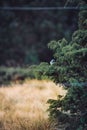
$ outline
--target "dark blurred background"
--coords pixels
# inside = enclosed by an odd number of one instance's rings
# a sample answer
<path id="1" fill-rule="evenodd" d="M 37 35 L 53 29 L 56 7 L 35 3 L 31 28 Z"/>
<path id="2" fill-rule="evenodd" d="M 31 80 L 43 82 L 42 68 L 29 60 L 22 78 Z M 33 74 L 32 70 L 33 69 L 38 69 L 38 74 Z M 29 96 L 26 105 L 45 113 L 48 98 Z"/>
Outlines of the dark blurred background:
<path id="1" fill-rule="evenodd" d="M 52 40 L 58 40 L 64 37 L 69 41 L 70 41 L 72 33 L 77 29 L 78 14 L 78 10 L 25 10 L 4 10 L 0 9 L 0 65 L 11 66 L 19 66 L 37 64 L 44 61 L 44 62 L 48 62 L 51 60 L 52 56 L 52 52 L 48 49 L 47 44 Z M 1 0 L 0 3 L 0 7 L 64 7 L 66 0 L 49 0 L 51 1 L 43 0 Z M 70 5 L 68 2 L 68 6 L 77 6 L 76 4 L 78 3 L 74 2 L 74 5 L 70 3 Z"/>

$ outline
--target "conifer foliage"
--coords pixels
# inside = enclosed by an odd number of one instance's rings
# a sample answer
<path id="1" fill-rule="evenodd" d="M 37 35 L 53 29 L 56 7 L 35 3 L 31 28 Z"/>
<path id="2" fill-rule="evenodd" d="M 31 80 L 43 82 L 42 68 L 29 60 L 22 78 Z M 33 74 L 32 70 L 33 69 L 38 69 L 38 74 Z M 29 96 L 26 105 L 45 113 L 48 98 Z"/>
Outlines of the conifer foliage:
<path id="1" fill-rule="evenodd" d="M 51 67 L 53 69 L 52 73 L 48 74 L 51 76 L 53 75 L 53 78 L 55 82 L 58 82 L 63 83 L 67 86 L 69 86 L 67 93 L 65 97 L 63 97 L 60 95 L 57 100 L 49 99 L 48 102 L 50 104 L 48 109 L 51 116 L 49 117 L 59 119 L 57 120 L 63 124 L 67 124 L 65 130 L 87 130 L 87 11 L 85 7 L 87 7 L 87 3 L 85 2 L 81 2 L 80 6 L 81 6 L 79 15 L 78 30 L 73 33 L 71 42 L 67 42 L 66 39 L 62 38 L 64 39 L 57 41 L 51 41 L 48 45 L 48 46 L 54 53 L 54 57 L 56 61 Z M 50 71 L 50 66 L 49 69 Z M 48 70 L 48 72 L 47 75 L 49 72 Z"/>

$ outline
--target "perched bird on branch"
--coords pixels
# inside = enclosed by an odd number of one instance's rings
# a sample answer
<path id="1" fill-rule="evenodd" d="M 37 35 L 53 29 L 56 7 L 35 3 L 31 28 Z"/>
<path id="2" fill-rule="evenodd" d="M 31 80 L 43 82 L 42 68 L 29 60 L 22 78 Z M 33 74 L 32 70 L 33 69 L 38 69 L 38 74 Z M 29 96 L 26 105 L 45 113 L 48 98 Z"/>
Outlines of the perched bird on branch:
<path id="1" fill-rule="evenodd" d="M 56 62 L 55 61 L 53 58 L 50 62 L 50 65 L 52 65 Z"/>

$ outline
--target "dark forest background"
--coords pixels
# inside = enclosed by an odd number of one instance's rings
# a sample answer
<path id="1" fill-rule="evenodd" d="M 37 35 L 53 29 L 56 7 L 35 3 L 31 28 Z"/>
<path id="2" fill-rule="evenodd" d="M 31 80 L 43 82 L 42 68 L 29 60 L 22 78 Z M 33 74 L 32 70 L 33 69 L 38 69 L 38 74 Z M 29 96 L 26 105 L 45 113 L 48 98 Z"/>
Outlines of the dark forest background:
<path id="1" fill-rule="evenodd" d="M 71 40 L 70 38 L 73 32 L 77 29 L 78 19 L 78 10 L 27 10 L 29 11 L 21 10 L 4 10 L 0 9 L 0 65 L 9 66 L 20 66 L 27 65 L 38 64 L 41 62 L 48 62 L 51 60 L 52 56 L 52 52 L 47 48 L 47 44 L 52 40 L 58 40 L 64 37 L 69 41 Z M 49 1 L 45 0 L 4 0 L 0 1 L 0 7 L 64 7 L 66 0 L 58 0 L 60 1 L 52 0 Z M 76 2 L 72 3 L 68 3 L 68 6 L 77 6 Z"/>

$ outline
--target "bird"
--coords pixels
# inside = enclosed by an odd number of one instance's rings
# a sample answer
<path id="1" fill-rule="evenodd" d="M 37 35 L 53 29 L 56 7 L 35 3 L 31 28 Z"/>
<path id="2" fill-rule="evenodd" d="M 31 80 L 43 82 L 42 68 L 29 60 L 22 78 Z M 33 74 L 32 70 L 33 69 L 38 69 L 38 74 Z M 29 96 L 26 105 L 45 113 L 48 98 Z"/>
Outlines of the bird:
<path id="1" fill-rule="evenodd" d="M 53 65 L 55 63 L 55 59 L 53 59 L 50 61 L 50 65 Z"/>

